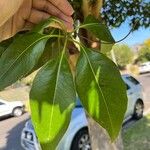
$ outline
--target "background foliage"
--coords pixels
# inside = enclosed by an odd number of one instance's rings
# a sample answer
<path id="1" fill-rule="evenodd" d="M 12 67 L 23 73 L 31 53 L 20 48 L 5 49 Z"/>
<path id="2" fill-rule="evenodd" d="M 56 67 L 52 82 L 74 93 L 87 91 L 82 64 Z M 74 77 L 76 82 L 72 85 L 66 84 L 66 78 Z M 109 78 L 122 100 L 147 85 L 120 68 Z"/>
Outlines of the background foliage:
<path id="1" fill-rule="evenodd" d="M 128 22 L 131 27 L 131 28 L 135 28 L 132 30 L 137 30 L 138 28 L 142 26 L 146 28 L 149 27 L 150 27 L 150 1 L 148 0 L 104 0 L 102 12 L 102 19 L 106 22 L 108 26 L 113 27 L 118 27 L 123 23 L 126 21 Z"/>
<path id="2" fill-rule="evenodd" d="M 144 44 L 140 50 L 139 49 L 138 56 L 138 62 L 142 62 L 141 63 L 145 62 L 150 61 L 150 47 L 148 47 L 148 46 Z"/>
<path id="3" fill-rule="evenodd" d="M 128 45 L 122 44 L 117 44 L 113 46 L 114 53 L 116 58 L 117 65 L 120 67 L 124 67 L 128 64 L 132 62 L 134 54 L 133 53 L 131 49 Z"/>
<path id="4" fill-rule="evenodd" d="M 146 28 L 150 27 L 150 5 L 150 1 L 148 0 L 103 0 L 102 10 L 101 10 L 100 14 L 102 21 L 108 25 L 110 27 L 118 27 L 123 23 L 124 23 L 126 20 L 132 29 L 133 27 L 133 31 L 138 29 L 141 26 Z M 77 10 L 75 14 L 77 18 L 81 18 L 81 20 L 83 19 L 81 16 L 82 1 L 80 0 L 70 0 L 70 1 L 74 7 L 75 10 Z M 94 8 L 98 0 L 83 0 L 83 2 L 86 1 L 90 2 L 90 6 L 92 6 L 93 4 Z"/>

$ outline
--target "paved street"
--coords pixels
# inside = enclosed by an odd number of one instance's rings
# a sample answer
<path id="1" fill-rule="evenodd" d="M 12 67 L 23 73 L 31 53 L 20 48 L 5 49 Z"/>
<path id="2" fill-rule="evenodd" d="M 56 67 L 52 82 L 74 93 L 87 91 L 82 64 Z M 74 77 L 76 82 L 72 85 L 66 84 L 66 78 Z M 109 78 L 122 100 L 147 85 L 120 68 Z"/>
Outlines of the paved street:
<path id="1" fill-rule="evenodd" d="M 150 74 L 142 74 L 144 75 L 140 75 L 138 78 L 138 79 L 141 83 L 143 85 L 144 93 L 144 97 L 145 107 L 145 111 L 149 111 L 150 107 Z"/>
<path id="2" fill-rule="evenodd" d="M 21 132 L 27 119 L 29 118 L 29 116 L 27 113 L 22 116 L 18 118 L 11 117 L 11 118 L 0 120 L 0 150 L 24 150 L 21 148 L 20 141 Z"/>
<path id="3" fill-rule="evenodd" d="M 143 86 L 145 94 L 145 99 L 146 101 L 150 101 L 150 73 L 148 74 L 143 74 L 138 77 L 138 79 L 141 83 Z"/>
<path id="4" fill-rule="evenodd" d="M 21 148 L 20 141 L 20 137 L 22 129 L 24 125 L 24 124 L 28 118 L 29 117 L 28 114 L 24 114 L 22 117 L 16 118 L 11 118 L 3 120 L 0 121 L 0 150 L 24 150 Z M 146 112 L 149 108 L 150 110 L 150 74 L 139 75 L 138 79 L 141 83 L 143 85 L 145 94 L 144 93 L 145 101 L 145 110 Z"/>

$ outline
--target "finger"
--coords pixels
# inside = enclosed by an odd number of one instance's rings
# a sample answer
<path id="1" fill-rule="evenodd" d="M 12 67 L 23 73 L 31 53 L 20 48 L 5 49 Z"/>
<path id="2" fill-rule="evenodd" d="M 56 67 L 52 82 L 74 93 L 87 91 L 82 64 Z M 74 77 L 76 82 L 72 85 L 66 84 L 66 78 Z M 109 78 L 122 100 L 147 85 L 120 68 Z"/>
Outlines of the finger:
<path id="1" fill-rule="evenodd" d="M 66 0 L 48 0 L 48 1 L 58 8 L 60 10 L 65 14 L 69 16 L 71 16 L 72 15 L 74 11 L 72 7 L 68 1 Z"/>
<path id="2" fill-rule="evenodd" d="M 36 25 L 30 22 L 26 22 L 25 25 L 24 29 L 22 30 L 29 30 L 31 29 Z"/>
<path id="3" fill-rule="evenodd" d="M 41 11 L 35 10 L 37 9 L 32 9 L 31 12 L 30 16 L 27 21 L 33 23 L 33 24 L 37 24 L 42 21 L 47 19 L 51 16 L 49 14 Z"/>
<path id="4" fill-rule="evenodd" d="M 67 26 L 67 31 L 70 32 L 72 32 L 74 28 L 73 25 L 73 24 L 66 22 L 65 21 L 66 28 Z"/>
<path id="5" fill-rule="evenodd" d="M 48 13 L 53 16 L 57 17 L 67 22 L 73 23 L 73 21 L 72 17 L 68 16 L 64 14 L 56 7 L 46 0 L 33 0 L 33 6 L 34 8 L 42 11 L 42 10 Z"/>
<path id="6" fill-rule="evenodd" d="M 35 10 L 37 9 L 32 9 L 31 12 L 31 14 L 28 20 L 27 21 L 32 23 L 33 24 L 37 24 L 42 21 L 47 19 L 51 16 L 49 14 L 41 11 Z M 72 31 L 73 29 L 73 24 L 71 23 L 69 23 L 65 21 L 63 21 L 67 29 L 67 31 Z M 55 25 L 54 27 L 56 27 Z"/>
<path id="7" fill-rule="evenodd" d="M 66 27 L 66 31 L 69 32 L 73 31 L 74 27 L 73 29 L 73 25 L 67 22 L 64 22 L 64 23 Z M 53 23 L 49 26 L 52 27 L 53 27 L 61 29 L 64 28 L 58 23 Z"/>

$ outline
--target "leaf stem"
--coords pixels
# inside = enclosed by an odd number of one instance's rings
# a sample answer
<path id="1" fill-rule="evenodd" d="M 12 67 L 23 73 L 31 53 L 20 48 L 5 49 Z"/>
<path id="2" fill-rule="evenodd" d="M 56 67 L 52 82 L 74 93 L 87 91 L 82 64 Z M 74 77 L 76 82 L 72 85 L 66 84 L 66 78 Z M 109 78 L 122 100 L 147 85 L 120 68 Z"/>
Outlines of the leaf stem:
<path id="1" fill-rule="evenodd" d="M 76 42 L 78 45 L 79 43 L 79 45 L 82 49 L 90 66 L 92 72 L 96 82 L 101 93 L 104 100 L 105 106 L 107 110 L 108 114 L 111 127 L 112 131 L 113 132 L 114 132 L 113 127 L 112 121 L 110 116 L 110 112 L 108 106 L 107 107 L 107 102 L 101 88 L 98 81 L 96 77 L 96 75 L 94 71 L 91 63 L 87 54 L 87 52 L 86 52 L 84 47 L 85 47 L 83 44 L 76 41 L 72 39 L 69 39 L 73 42 Z"/>
<path id="2" fill-rule="evenodd" d="M 65 33 L 67 33 L 67 28 L 61 20 L 55 17 L 52 17 L 51 20 L 52 20 L 57 23 L 58 23 Z"/>
<path id="3" fill-rule="evenodd" d="M 82 28 L 93 25 L 99 25 L 99 23 L 92 23 L 88 24 L 84 24 L 76 27 L 77 28 L 73 30 L 75 31 L 72 32 L 74 32 L 80 29 L 81 28 Z"/>
<path id="4" fill-rule="evenodd" d="M 55 84 L 56 84 L 54 92 L 53 100 L 51 113 L 50 122 L 50 127 L 49 134 L 50 136 L 52 123 L 54 111 L 54 106 L 56 99 L 56 97 L 57 85 L 59 78 L 59 76 L 61 68 L 62 61 L 66 50 L 67 44 L 68 39 L 66 35 L 65 38 L 66 36 L 65 41 L 62 53 L 61 54 L 59 63 L 58 68 L 57 75 L 56 76 L 56 80 Z"/>

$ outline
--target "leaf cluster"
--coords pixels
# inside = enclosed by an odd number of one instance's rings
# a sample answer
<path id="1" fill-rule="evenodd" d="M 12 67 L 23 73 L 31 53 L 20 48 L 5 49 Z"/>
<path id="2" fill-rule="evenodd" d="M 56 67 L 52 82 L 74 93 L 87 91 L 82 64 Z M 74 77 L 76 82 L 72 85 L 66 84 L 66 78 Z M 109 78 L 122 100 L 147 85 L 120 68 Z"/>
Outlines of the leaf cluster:
<path id="1" fill-rule="evenodd" d="M 114 54 L 115 55 L 118 66 L 122 67 L 120 68 L 124 67 L 129 64 L 132 63 L 134 55 L 130 47 L 126 45 L 122 44 L 115 44 L 117 45 L 113 46 Z"/>
<path id="2" fill-rule="evenodd" d="M 39 70 L 34 80 L 30 93 L 30 101 L 33 125 L 43 150 L 55 149 L 57 146 L 60 140 L 66 131 L 70 121 L 71 113 L 76 104 L 76 100 L 79 98 L 88 114 L 96 120 L 100 125 L 106 129 L 113 141 L 117 136 L 120 130 L 126 109 L 127 98 L 126 95 L 126 88 L 116 65 L 102 53 L 94 51 L 94 50 L 88 47 L 75 38 L 74 39 L 73 33 L 67 33 L 65 28 L 61 21 L 52 17 L 38 25 L 32 30 L 26 33 L 22 36 L 17 37 L 9 43 L 5 41 L 7 43 L 0 58 L 0 90 L 1 90 L 38 69 Z M 92 34 L 105 43 L 112 44 L 115 42 L 108 29 L 104 24 L 99 23 L 99 21 L 92 16 L 88 16 L 83 23 L 75 29 L 75 32 L 81 29 L 85 29 Z M 68 43 L 71 42 L 78 45 L 80 55 L 76 66 L 76 70 L 73 75 L 70 68 L 68 53 Z M 63 29 L 61 30 L 53 28 L 48 28 L 52 23 L 58 23 Z"/>

